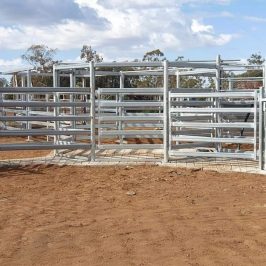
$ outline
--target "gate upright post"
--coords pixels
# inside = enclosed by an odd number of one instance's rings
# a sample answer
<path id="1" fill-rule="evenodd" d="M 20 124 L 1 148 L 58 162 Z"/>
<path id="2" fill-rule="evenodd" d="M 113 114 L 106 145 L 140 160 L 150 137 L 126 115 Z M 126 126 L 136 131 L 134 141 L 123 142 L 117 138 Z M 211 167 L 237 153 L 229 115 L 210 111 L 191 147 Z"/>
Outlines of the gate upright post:
<path id="1" fill-rule="evenodd" d="M 70 75 L 70 88 L 72 88 L 72 89 L 76 87 L 76 77 L 75 70 L 73 69 Z M 70 96 L 70 102 L 73 102 L 73 104 L 76 100 L 76 95 L 73 93 L 71 93 Z M 76 108 L 77 107 L 73 106 L 71 108 L 71 115 L 76 116 Z M 76 129 L 76 121 L 72 121 L 71 124 L 72 129 Z M 75 141 L 76 141 L 77 136 L 76 135 L 72 135 L 72 140 Z"/>
<path id="2" fill-rule="evenodd" d="M 177 70 L 176 73 L 176 89 L 180 89 L 181 87 L 181 77 L 179 72 L 181 71 Z M 181 102 L 185 99 L 182 98 L 174 98 L 175 103 L 176 101 Z M 181 127 L 175 127 L 176 132 L 177 131 L 180 131 L 181 129 Z M 178 112 L 177 115 L 179 122 L 180 120 L 180 112 Z M 175 141 L 175 145 L 178 145 L 179 143 L 179 141 Z M 170 124 L 172 122 L 171 120 L 171 116 L 169 119 Z M 171 147 L 170 143 L 169 145 L 169 149 Z M 181 106 L 180 104 L 178 108 L 182 107 Z M 169 133 L 170 135 L 170 132 Z"/>
<path id="3" fill-rule="evenodd" d="M 27 72 L 27 86 L 28 88 L 32 87 L 31 72 L 29 69 Z M 30 103 L 31 101 L 31 96 L 28 92 L 26 95 L 26 99 L 27 103 Z M 31 125 L 29 121 L 28 120 L 26 124 L 27 130 L 31 130 L 32 125 Z M 32 108 L 28 107 L 26 109 L 26 115 L 29 116 L 30 116 L 31 109 Z M 31 139 L 31 138 L 29 135 L 27 138 L 27 141 L 30 141 Z"/>
<path id="4" fill-rule="evenodd" d="M 95 153 L 96 145 L 95 126 L 95 68 L 94 63 L 92 60 L 90 63 L 90 100 L 91 104 L 90 108 L 91 124 L 91 161 L 95 161 Z"/>
<path id="5" fill-rule="evenodd" d="M 120 71 L 120 89 L 123 89 L 125 85 L 125 74 Z M 118 128 L 120 131 L 123 130 L 123 126 L 122 121 L 121 119 L 118 123 Z M 123 111 L 124 111 L 122 107 L 119 107 L 118 112 L 119 110 L 118 114 L 121 118 L 123 115 Z M 124 99 L 124 98 L 123 94 L 119 93 L 118 100 L 121 103 Z M 120 144 L 124 144 L 123 143 L 124 136 L 122 134 L 120 137 Z"/>
<path id="6" fill-rule="evenodd" d="M 221 90 L 221 57 L 219 54 L 216 59 L 216 82 L 215 86 L 216 92 L 220 92 Z M 215 113 L 214 115 L 216 124 L 217 123 L 221 123 L 221 114 L 219 113 Z M 219 108 L 221 107 L 220 102 L 221 102 L 220 98 L 216 98 L 214 99 L 215 103 L 215 108 Z M 216 131 L 215 137 L 219 137 L 220 138 L 222 134 L 220 133 L 222 133 L 220 128 L 218 128 L 214 130 Z M 216 147 L 219 152 L 221 151 L 222 147 L 221 143 L 215 143 Z"/>
<path id="7" fill-rule="evenodd" d="M 263 99 L 264 91 L 263 93 L 264 89 L 263 87 L 260 91 L 259 96 L 259 166 L 260 170 L 263 170 L 264 166 L 263 164 L 264 148 L 264 141 L 263 143 L 264 135 L 264 131 L 263 127 L 264 125 L 263 120 L 264 114 L 263 116 L 264 110 L 264 104 L 262 100 Z"/>
<path id="8" fill-rule="evenodd" d="M 2 122 L 1 120 L 0 124 L 0 128 L 6 129 L 6 122 Z M 2 107 L 0 108 L 1 116 L 5 116 L 4 109 L 4 107 Z M 0 103 L 3 102 L 4 98 L 3 94 L 1 92 L 0 94 Z"/>
<path id="9" fill-rule="evenodd" d="M 53 87 L 56 88 L 58 87 L 59 79 L 58 71 L 56 69 L 54 64 L 53 66 Z M 58 103 L 59 101 L 59 94 L 58 92 L 54 92 L 53 95 L 53 99 L 54 103 Z M 57 131 L 59 130 L 60 124 L 59 126 L 59 121 L 54 121 L 54 130 Z M 55 106 L 54 109 L 54 117 L 58 117 L 59 115 L 59 108 Z M 55 135 L 54 136 L 54 144 L 58 144 L 59 142 L 59 136 Z M 54 155 L 57 155 L 58 152 L 55 148 L 54 153 Z"/>
<path id="10" fill-rule="evenodd" d="M 163 135 L 164 153 L 164 163 L 167 163 L 169 160 L 169 95 L 168 80 L 169 74 L 168 70 L 169 64 L 167 60 L 166 59 L 163 63 L 164 69 L 164 103 L 163 107 L 164 107 L 163 111 L 164 117 L 164 130 Z"/>
<path id="11" fill-rule="evenodd" d="M 263 86 L 261 90 L 260 91 L 259 110 L 259 166 L 260 170 L 264 170 L 265 168 L 265 113 L 265 103 L 263 100 L 265 96 L 266 76 L 266 62 L 263 67 Z"/>

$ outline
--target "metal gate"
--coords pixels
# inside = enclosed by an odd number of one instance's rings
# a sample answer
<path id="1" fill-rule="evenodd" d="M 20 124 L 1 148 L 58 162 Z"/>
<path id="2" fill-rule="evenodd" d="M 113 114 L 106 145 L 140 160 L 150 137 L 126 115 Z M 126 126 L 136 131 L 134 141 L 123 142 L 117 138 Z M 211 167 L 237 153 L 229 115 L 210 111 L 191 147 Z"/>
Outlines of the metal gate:
<path id="1" fill-rule="evenodd" d="M 182 156 L 201 157 L 223 157 L 234 158 L 257 159 L 257 111 L 258 91 L 248 91 L 239 90 L 237 91 L 221 91 L 217 92 L 195 89 L 183 90 L 177 89 L 170 92 L 169 123 L 169 155 L 171 159 Z"/>
<path id="2" fill-rule="evenodd" d="M 163 93 L 163 88 L 99 88 L 97 91 L 97 96 L 98 98 L 96 102 L 97 107 L 96 120 L 98 131 L 98 143 L 97 147 L 99 150 L 112 149 L 120 150 L 121 149 L 163 149 L 163 130 L 164 126 L 163 121 L 163 103 L 162 99 Z"/>
<path id="3" fill-rule="evenodd" d="M 0 144 L 0 151 L 13 150 L 53 150 L 67 149 L 71 150 L 80 149 L 91 149 L 94 135 L 92 124 L 94 111 L 94 99 L 90 88 L 68 88 L 58 87 L 54 88 L 36 87 L 18 87 L 12 88 L 8 87 L 6 88 L 0 88 L 1 101 L 0 102 L 0 137 L 17 137 L 28 138 L 28 141 L 22 141 L 14 143 L 10 140 L 10 143 Z"/>
<path id="4" fill-rule="evenodd" d="M 258 91 L 249 90 L 227 91 L 216 92 L 197 89 L 174 89 L 169 92 L 169 102 L 164 95 L 166 88 L 102 88 L 98 90 L 95 103 L 94 91 L 89 88 L 42 88 L 21 87 L 17 88 L 1 88 L 0 93 L 2 97 L 0 102 L 1 124 L 0 136 L 12 136 L 27 137 L 34 140 L 29 142 L 0 144 L 0 150 L 61 149 L 90 149 L 93 158 L 95 154 L 95 149 L 160 149 L 169 154 L 170 159 L 177 159 L 181 157 L 222 157 L 252 159 L 256 160 L 264 148 L 261 144 L 258 150 L 258 127 L 262 132 L 263 126 L 257 127 L 258 118 L 257 111 L 264 112 L 262 108 L 258 108 Z M 169 137 L 169 146 L 165 145 Z M 166 124 L 164 119 L 169 119 Z"/>

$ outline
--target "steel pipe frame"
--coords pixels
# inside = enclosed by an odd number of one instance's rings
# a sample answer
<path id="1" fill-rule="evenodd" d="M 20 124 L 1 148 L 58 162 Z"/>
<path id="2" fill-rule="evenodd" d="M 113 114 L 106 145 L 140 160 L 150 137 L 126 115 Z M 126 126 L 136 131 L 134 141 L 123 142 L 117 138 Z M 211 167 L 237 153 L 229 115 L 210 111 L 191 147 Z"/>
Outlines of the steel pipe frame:
<path id="1" fill-rule="evenodd" d="M 91 92 L 90 96 L 91 106 L 90 110 L 91 122 L 91 161 L 95 161 L 96 157 L 96 136 L 95 123 L 96 125 L 95 116 L 95 64 L 92 60 L 92 62 L 90 62 L 90 84 Z"/>
<path id="2" fill-rule="evenodd" d="M 169 82 L 168 69 L 169 65 L 168 61 L 164 61 L 164 74 L 163 79 L 164 87 L 163 104 L 164 110 L 163 108 L 164 124 L 163 136 L 164 154 L 164 163 L 167 163 L 169 160 L 169 121 L 169 93 L 168 80 Z"/>
<path id="3" fill-rule="evenodd" d="M 82 149 L 90 149 L 92 145 L 88 144 L 80 143 L 76 144 L 68 143 L 61 144 L 61 143 L 56 144 L 53 142 L 48 143 L 46 142 L 44 143 L 40 142 L 38 143 L 26 143 L 20 144 L 22 143 L 10 144 L 1 144 L 0 147 L 0 151 L 4 151 L 21 150 L 49 150 L 54 149 L 55 151 L 65 149 L 71 150 Z"/>
<path id="4" fill-rule="evenodd" d="M 167 62 L 168 68 L 167 70 L 167 74 L 165 72 L 165 63 L 145 63 L 139 62 L 131 64 L 132 63 L 96 63 L 93 67 L 107 67 L 134 66 L 139 66 L 156 67 L 160 67 L 164 66 L 164 82 L 165 80 L 165 76 L 167 75 L 167 78 L 171 72 L 168 67 L 170 67 L 196 67 L 199 63 L 201 66 L 199 67 L 206 67 L 212 69 L 217 69 L 216 63 L 213 60 L 209 61 L 204 61 L 186 62 Z M 91 64 L 74 64 L 70 65 L 63 65 L 63 66 L 62 70 L 73 69 L 73 67 L 79 69 L 85 67 L 89 69 L 90 69 L 90 76 L 92 76 L 91 74 L 91 70 L 92 68 Z M 221 60 L 221 67 L 223 67 L 225 71 L 226 69 L 224 68 L 229 67 L 247 67 L 239 64 L 235 64 L 235 60 L 230 61 L 230 60 L 224 61 L 226 60 Z M 265 83 L 265 73 L 264 75 L 264 85 Z M 55 69 L 59 70 L 60 68 L 55 67 Z M 257 66 L 252 66 L 257 69 L 258 69 Z M 94 79 L 96 74 L 94 70 Z M 259 124 L 261 123 L 261 119 L 259 119 Z M 135 74 L 141 74 L 136 72 L 135 72 Z M 112 75 L 115 73 L 109 73 Z M 156 74 L 161 74 L 161 72 Z M 58 76 L 62 74 L 57 74 Z M 164 103 L 164 108 L 165 106 L 165 101 Z M 164 117 L 164 122 L 165 120 L 165 115 Z M 103 75 L 106 73 L 102 73 Z M 164 91 L 164 95 L 166 92 Z M 121 75 L 122 71 L 120 74 Z M 167 85 L 168 88 L 168 83 Z M 164 88 L 165 89 L 166 85 Z M 261 107 L 260 110 L 261 112 Z M 261 153 L 261 148 L 260 151 Z"/>
<path id="5" fill-rule="evenodd" d="M 6 87 L 4 88 L 0 88 L 0 93 L 3 94 L 18 94 L 22 93 L 39 94 L 51 94 L 56 93 L 63 94 L 74 93 L 89 94 L 90 92 L 90 90 L 88 91 L 89 88 L 76 88 L 72 87 L 68 88 L 64 87 L 51 88 L 45 87 L 27 87 L 23 88 L 19 87 Z"/>
<path id="6" fill-rule="evenodd" d="M 260 170 L 265 170 L 265 164 L 266 142 L 265 125 L 266 127 L 265 115 L 265 111 L 266 111 L 265 107 L 266 97 L 265 91 L 266 87 L 266 63 L 264 63 L 263 70 L 263 86 L 261 90 L 260 89 L 259 108 L 259 166 Z"/>

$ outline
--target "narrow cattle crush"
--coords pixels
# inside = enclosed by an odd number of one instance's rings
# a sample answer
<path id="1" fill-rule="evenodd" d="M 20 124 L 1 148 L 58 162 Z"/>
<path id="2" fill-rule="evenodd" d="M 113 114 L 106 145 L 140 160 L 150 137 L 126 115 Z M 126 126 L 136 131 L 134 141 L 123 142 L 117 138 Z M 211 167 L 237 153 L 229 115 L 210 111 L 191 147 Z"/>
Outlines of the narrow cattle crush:
<path id="1" fill-rule="evenodd" d="M 115 153 L 121 150 L 126 161 L 132 158 L 127 156 L 130 152 L 149 151 L 157 160 L 165 162 L 183 160 L 190 157 L 241 159 L 259 161 L 259 169 L 264 169 L 265 161 L 265 66 L 246 65 L 236 60 L 222 60 L 219 55 L 216 60 L 204 61 L 147 62 L 95 63 L 55 64 L 52 73 L 39 73 L 31 69 L 8 73 L 13 75 L 13 80 L 20 80 L 12 87 L 0 88 L 0 137 L 26 137 L 27 141 L 17 143 L 9 142 L 0 145 L 0 151 L 52 149 L 59 156 L 74 156 L 78 154 L 92 161 L 101 161 L 103 154 L 115 160 Z M 53 87 L 34 87 L 32 79 L 40 76 L 52 79 Z M 204 85 L 199 88 L 195 86 L 183 87 L 184 79 L 194 80 L 202 78 Z M 102 88 L 103 80 L 116 80 L 110 86 Z M 261 71 L 261 76 L 240 75 L 254 71 Z M 63 85 L 66 80 L 69 86 Z"/>

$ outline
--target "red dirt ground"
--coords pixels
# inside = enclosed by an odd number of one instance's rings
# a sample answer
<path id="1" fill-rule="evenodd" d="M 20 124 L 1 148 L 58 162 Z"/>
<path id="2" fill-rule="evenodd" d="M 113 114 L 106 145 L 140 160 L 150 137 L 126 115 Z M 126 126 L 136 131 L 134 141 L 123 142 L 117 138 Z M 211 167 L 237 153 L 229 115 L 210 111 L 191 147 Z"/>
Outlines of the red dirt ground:
<path id="1" fill-rule="evenodd" d="M 114 167 L 84 167 L 41 165 L 33 165 L 15 168 L 0 168 L 0 265 L 120 265 L 262 265 L 266 265 L 266 176 L 236 173 L 228 174 L 154 166 Z M 126 195 L 130 191 L 134 191 L 135 195 Z"/>

